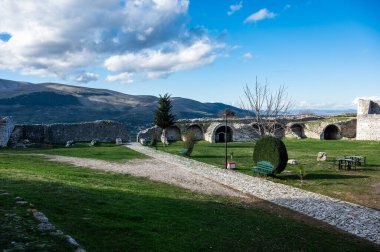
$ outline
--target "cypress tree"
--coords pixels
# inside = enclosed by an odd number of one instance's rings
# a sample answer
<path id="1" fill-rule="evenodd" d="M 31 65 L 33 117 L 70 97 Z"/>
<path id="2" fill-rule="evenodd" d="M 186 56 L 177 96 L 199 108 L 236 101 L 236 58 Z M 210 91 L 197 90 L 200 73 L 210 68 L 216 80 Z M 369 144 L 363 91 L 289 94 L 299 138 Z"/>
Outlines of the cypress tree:
<path id="1" fill-rule="evenodd" d="M 172 108 L 171 99 L 170 95 L 166 93 L 164 96 L 159 95 L 159 101 L 158 99 L 159 107 L 155 112 L 155 124 L 165 130 L 167 128 L 174 124 L 175 119 L 174 114 L 173 116 L 171 112 Z"/>

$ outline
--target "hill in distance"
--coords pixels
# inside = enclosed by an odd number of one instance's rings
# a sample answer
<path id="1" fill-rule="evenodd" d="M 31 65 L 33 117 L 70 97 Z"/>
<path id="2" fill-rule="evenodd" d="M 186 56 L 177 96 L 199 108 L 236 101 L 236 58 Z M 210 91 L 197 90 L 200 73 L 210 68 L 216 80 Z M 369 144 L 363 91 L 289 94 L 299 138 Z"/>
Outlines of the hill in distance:
<path id="1" fill-rule="evenodd" d="M 37 84 L 0 79 L 0 116 L 12 116 L 16 123 L 68 123 L 108 119 L 122 122 L 133 132 L 153 124 L 154 111 L 158 106 L 158 97 L 145 95 L 130 95 L 114 91 L 103 89 L 98 89 L 51 83 L 41 83 Z M 245 115 L 244 111 L 235 107 L 221 103 L 203 103 L 190 99 L 178 97 L 172 97 L 173 111 L 177 119 L 186 119 L 206 117 L 217 117 L 220 112 L 225 109 L 230 109 L 235 111 L 239 115 Z"/>

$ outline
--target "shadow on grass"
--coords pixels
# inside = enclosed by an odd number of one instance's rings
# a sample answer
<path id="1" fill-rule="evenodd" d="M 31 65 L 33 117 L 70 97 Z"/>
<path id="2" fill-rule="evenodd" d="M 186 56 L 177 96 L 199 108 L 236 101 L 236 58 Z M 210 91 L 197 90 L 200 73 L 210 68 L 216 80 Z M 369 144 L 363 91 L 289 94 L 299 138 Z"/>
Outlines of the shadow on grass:
<path id="1" fill-rule="evenodd" d="M 373 251 L 377 249 L 373 244 L 336 231 L 323 228 L 291 219 L 286 218 L 255 208 L 238 208 L 233 205 L 204 200 L 196 199 L 193 194 L 177 188 L 153 182 L 147 184 L 147 180 L 142 179 L 128 178 L 135 181 L 133 192 L 128 186 L 124 188 L 102 188 L 101 182 L 95 187 L 88 185 L 65 184 L 70 183 L 70 179 L 61 183 L 34 181 L 2 179 L 2 188 L 33 203 L 37 209 L 45 213 L 53 224 L 74 237 L 87 251 L 122 251 L 126 250 L 163 251 L 195 251 L 212 249 L 218 251 L 244 251 L 253 249 L 258 251 L 267 250 L 283 250 L 287 251 L 302 250 L 318 250 Z M 153 190 L 157 186 L 157 193 Z M 286 229 L 286 235 L 282 234 Z"/>
<path id="2" fill-rule="evenodd" d="M 328 179 L 348 179 L 365 178 L 369 178 L 369 176 L 357 175 L 350 175 L 336 174 L 332 174 L 314 173 L 307 173 L 305 177 L 304 175 L 304 180 L 309 180 Z M 290 175 L 285 175 L 277 176 L 275 177 L 281 180 L 290 179 L 298 179 L 299 181 L 300 177 L 298 175 L 294 174 L 288 174 Z"/>

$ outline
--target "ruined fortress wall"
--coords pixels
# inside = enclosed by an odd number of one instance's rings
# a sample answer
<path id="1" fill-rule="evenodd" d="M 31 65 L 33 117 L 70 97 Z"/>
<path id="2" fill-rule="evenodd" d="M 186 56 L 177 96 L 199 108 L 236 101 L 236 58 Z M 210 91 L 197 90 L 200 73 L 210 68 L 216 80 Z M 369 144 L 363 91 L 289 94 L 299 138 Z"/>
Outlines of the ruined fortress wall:
<path id="1" fill-rule="evenodd" d="M 373 140 L 380 141 L 380 101 L 366 100 L 362 99 L 358 101 L 357 127 L 357 140 Z"/>
<path id="2" fill-rule="evenodd" d="M 9 139 L 11 135 L 14 128 L 14 125 L 12 120 L 10 117 L 6 117 L 4 118 L 0 118 L 0 147 L 6 147 Z"/>
<path id="3" fill-rule="evenodd" d="M 107 121 L 104 120 L 100 121 L 79 123 L 67 123 L 43 125 L 39 124 L 33 125 L 16 125 L 15 129 L 12 134 L 12 143 L 20 142 L 20 140 L 27 139 L 32 142 L 36 143 L 65 144 L 68 140 L 79 141 L 87 141 L 96 140 L 100 142 L 114 142 L 116 138 L 120 138 L 124 141 L 128 141 L 129 139 L 128 133 L 123 124 L 115 121 Z"/>
<path id="4" fill-rule="evenodd" d="M 362 116 L 364 115 L 359 116 L 358 114 L 357 136 L 357 140 L 373 140 L 380 141 L 380 115 L 370 114 L 369 115 Z"/>

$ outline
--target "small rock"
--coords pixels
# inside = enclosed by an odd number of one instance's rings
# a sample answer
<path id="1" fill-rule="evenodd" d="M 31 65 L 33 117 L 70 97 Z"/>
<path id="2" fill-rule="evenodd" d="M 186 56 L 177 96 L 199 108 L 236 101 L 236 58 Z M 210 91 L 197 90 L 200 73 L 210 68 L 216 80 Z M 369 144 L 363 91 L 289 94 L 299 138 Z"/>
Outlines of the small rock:
<path id="1" fill-rule="evenodd" d="M 326 161 L 327 159 L 327 153 L 325 152 L 319 152 L 317 156 L 317 161 Z"/>
<path id="2" fill-rule="evenodd" d="M 118 145 L 122 145 L 122 139 L 120 138 L 116 138 L 115 142 L 117 146 Z"/>
<path id="3" fill-rule="evenodd" d="M 90 147 L 94 146 L 98 143 L 97 142 L 96 140 L 92 140 L 89 144 Z"/>
<path id="4" fill-rule="evenodd" d="M 67 141 L 65 146 L 66 148 L 71 147 L 74 145 L 74 141 L 72 140 L 68 140 L 70 141 Z"/>
<path id="5" fill-rule="evenodd" d="M 16 201 L 16 204 L 23 205 L 28 204 L 28 202 L 26 201 Z"/>
<path id="6" fill-rule="evenodd" d="M 63 232 L 62 231 L 57 229 L 57 230 L 54 231 L 50 233 L 51 235 L 58 236 L 62 236 L 63 234 Z"/>
<path id="7" fill-rule="evenodd" d="M 287 163 L 291 165 L 295 165 L 299 164 L 299 161 L 294 159 L 289 159 Z"/>
<path id="8" fill-rule="evenodd" d="M 38 220 L 41 222 L 46 223 L 48 223 L 48 218 L 41 212 L 35 211 L 37 212 L 33 212 L 33 216 Z"/>
<path id="9" fill-rule="evenodd" d="M 80 245 L 75 241 L 76 240 L 71 237 L 72 236 L 66 235 L 66 236 L 66 240 L 72 245 L 77 247 Z"/>
<path id="10" fill-rule="evenodd" d="M 47 231 L 51 231 L 55 230 L 55 226 L 53 224 L 49 223 L 41 223 L 37 226 L 38 228 L 38 230 L 43 232 Z"/>
<path id="11" fill-rule="evenodd" d="M 18 201 L 23 201 L 24 199 L 20 197 L 16 197 L 15 200 Z"/>

